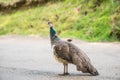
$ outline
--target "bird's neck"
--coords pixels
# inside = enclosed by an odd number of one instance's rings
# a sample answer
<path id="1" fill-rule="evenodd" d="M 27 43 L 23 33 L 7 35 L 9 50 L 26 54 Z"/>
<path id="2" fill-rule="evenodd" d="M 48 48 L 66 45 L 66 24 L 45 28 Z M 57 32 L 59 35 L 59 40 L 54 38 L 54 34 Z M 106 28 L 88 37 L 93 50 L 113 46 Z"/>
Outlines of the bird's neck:
<path id="1" fill-rule="evenodd" d="M 50 27 L 50 35 L 51 45 L 54 45 L 55 42 L 60 40 L 60 39 L 57 35 L 55 29 L 52 27 Z"/>

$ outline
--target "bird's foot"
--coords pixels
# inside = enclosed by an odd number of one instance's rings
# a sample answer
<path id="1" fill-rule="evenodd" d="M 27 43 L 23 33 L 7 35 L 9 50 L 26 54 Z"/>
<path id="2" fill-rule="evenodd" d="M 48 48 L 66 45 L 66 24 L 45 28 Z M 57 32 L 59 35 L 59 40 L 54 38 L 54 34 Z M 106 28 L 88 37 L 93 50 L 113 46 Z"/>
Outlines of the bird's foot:
<path id="1" fill-rule="evenodd" d="M 70 74 L 68 73 L 62 73 L 64 74 L 59 74 L 59 76 L 66 76 Z"/>

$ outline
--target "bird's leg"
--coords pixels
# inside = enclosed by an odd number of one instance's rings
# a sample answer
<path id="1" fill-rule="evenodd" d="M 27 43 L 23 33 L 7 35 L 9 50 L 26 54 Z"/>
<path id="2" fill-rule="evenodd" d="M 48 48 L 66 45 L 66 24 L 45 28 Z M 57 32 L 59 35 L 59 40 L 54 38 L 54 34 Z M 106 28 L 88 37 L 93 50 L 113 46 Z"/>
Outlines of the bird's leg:
<path id="1" fill-rule="evenodd" d="M 61 76 L 69 75 L 68 70 L 68 64 L 64 64 L 63 62 L 64 70 L 63 74 L 58 74 Z"/>
<path id="2" fill-rule="evenodd" d="M 65 74 L 64 72 L 65 75 L 69 75 L 68 70 L 68 64 L 65 64 Z"/>
<path id="3" fill-rule="evenodd" d="M 63 75 L 65 75 L 66 71 L 66 67 L 64 63 L 63 65 L 64 67 L 64 71 Z"/>
<path id="4" fill-rule="evenodd" d="M 64 75 L 69 75 L 68 70 L 68 64 L 63 64 L 64 66 Z"/>

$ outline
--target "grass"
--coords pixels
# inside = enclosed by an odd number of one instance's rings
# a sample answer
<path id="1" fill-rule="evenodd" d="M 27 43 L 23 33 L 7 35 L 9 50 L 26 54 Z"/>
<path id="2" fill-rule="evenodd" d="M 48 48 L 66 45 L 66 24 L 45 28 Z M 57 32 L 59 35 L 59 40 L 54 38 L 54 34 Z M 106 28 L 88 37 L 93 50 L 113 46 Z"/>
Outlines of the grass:
<path id="1" fill-rule="evenodd" d="M 92 0 L 88 2 L 86 1 L 88 0 L 75 0 L 77 1 L 71 0 L 65 0 L 65 1 L 54 3 L 49 2 L 43 6 L 38 7 L 34 8 L 31 8 L 27 10 L 18 11 L 14 11 L 12 14 L 2 15 L 1 13 L 0 18 L 0 35 L 10 35 L 14 34 L 21 35 L 29 35 L 48 36 L 49 34 L 49 30 L 47 26 L 47 21 L 48 19 L 52 21 L 53 22 L 58 33 L 61 37 L 64 37 L 77 38 L 89 41 L 120 41 L 114 36 L 110 36 L 110 34 L 112 27 L 112 22 L 111 24 L 112 18 L 111 18 L 114 14 L 115 10 L 119 5 L 120 4 L 111 2 L 112 0 L 103 1 L 100 6 L 96 7 L 93 6 L 95 5 L 94 2 L 96 0 Z M 11 1 L 9 0 L 2 0 L 5 1 Z M 87 12 L 87 15 L 85 15 L 85 12 Z M 86 6 L 87 5 L 89 6 Z"/>
<path id="2" fill-rule="evenodd" d="M 12 2 L 17 0 L 0 0 L 0 2 Z"/>

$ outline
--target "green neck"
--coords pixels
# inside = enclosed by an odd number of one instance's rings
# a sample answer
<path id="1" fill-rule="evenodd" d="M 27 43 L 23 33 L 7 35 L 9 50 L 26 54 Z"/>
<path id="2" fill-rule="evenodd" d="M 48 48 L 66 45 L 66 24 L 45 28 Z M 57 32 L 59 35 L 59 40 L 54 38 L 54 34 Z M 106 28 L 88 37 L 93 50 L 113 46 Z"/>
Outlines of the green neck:
<path id="1" fill-rule="evenodd" d="M 56 35 L 56 31 L 52 28 L 54 27 L 50 27 L 50 36 L 51 44 L 53 45 L 55 42 L 60 40 L 60 38 Z"/>

